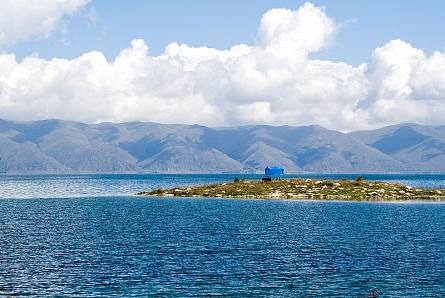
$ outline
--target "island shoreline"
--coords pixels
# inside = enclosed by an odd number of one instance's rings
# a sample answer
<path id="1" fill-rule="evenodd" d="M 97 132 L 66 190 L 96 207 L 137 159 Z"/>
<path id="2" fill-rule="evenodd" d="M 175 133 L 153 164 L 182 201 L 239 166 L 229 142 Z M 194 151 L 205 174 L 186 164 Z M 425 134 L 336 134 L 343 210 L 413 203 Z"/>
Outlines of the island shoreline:
<path id="1" fill-rule="evenodd" d="M 360 177 L 356 180 L 305 179 L 300 178 L 277 180 L 266 182 L 259 180 L 250 180 L 236 179 L 232 182 L 183 187 L 179 187 L 168 189 L 158 189 L 146 192 L 140 192 L 136 195 L 164 198 L 214 198 L 237 199 L 300 201 L 304 201 L 375 202 L 445 202 L 445 189 L 415 188 L 407 185 L 378 181 L 365 181 Z"/>
<path id="2" fill-rule="evenodd" d="M 294 199 L 272 198 L 255 198 L 233 197 L 184 197 L 170 196 L 148 195 L 142 195 L 138 193 L 133 196 L 139 198 L 143 197 L 163 200 L 167 199 L 182 200 L 212 200 L 253 201 L 266 201 L 289 202 L 314 203 L 318 202 L 335 203 L 365 203 L 406 204 L 406 205 L 413 204 L 445 204 L 445 198 L 421 200 L 422 199 L 398 200 L 347 200 L 331 199 L 333 200 L 325 199 Z"/>

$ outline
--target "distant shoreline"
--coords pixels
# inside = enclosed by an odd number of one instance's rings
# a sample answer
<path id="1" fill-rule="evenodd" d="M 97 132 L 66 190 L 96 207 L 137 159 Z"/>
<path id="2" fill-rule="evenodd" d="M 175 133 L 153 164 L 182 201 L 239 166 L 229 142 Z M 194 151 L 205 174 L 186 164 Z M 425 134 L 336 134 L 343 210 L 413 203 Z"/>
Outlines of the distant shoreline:
<path id="1" fill-rule="evenodd" d="M 136 195 L 158 197 L 201 198 L 256 199 L 267 199 L 313 201 L 335 201 L 390 202 L 440 202 L 445 201 L 445 189 L 436 189 L 416 188 L 400 184 L 376 181 L 363 181 L 360 177 L 357 181 L 349 180 L 315 179 L 299 179 L 292 179 L 274 180 L 270 182 L 263 182 L 259 180 L 250 180 L 236 179 L 230 183 L 225 183 L 204 185 L 189 187 L 180 187 L 169 189 L 158 189 L 151 191 L 138 193 Z"/>
<path id="2" fill-rule="evenodd" d="M 264 175 L 264 170 L 256 172 L 208 172 L 204 171 L 200 172 L 190 171 L 153 172 L 131 171 L 116 171 L 104 172 L 100 171 L 96 172 L 92 171 L 47 171 L 49 172 L 41 171 L 25 171 L 21 172 L 11 171 L 0 171 L 0 174 L 9 175 L 234 175 L 234 176 L 238 175 L 242 176 L 255 175 L 260 176 Z M 416 175 L 433 176 L 445 176 L 445 172 L 294 172 L 286 171 L 285 177 L 286 179 L 300 176 L 337 176 L 335 175 L 344 176 L 377 176 L 381 175 L 398 176 L 412 176 Z"/>

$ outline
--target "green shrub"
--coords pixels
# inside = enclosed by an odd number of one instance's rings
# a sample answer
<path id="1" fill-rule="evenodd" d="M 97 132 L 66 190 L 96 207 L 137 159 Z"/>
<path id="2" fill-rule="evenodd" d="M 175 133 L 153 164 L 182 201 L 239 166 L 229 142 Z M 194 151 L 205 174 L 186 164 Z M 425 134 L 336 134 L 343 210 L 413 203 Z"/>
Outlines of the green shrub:
<path id="1" fill-rule="evenodd" d="M 155 190 L 154 193 L 158 195 L 160 195 L 164 194 L 164 190 L 161 188 L 159 188 Z"/>
<path id="2" fill-rule="evenodd" d="M 331 181 L 326 181 L 321 184 L 329 187 L 334 187 L 334 183 Z"/>

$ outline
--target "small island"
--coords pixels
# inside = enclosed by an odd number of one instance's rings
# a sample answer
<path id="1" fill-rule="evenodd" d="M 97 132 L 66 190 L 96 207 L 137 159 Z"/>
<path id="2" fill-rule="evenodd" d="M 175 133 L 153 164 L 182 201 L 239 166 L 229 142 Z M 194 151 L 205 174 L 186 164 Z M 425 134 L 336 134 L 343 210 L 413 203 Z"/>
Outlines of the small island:
<path id="1" fill-rule="evenodd" d="M 236 178 L 233 182 L 227 183 L 204 185 L 189 187 L 181 187 L 170 189 L 157 189 L 152 191 L 139 193 L 137 195 L 163 197 L 200 197 L 223 198 L 269 199 L 319 200 L 367 201 L 404 201 L 417 200 L 440 201 L 445 200 L 445 189 L 436 189 L 416 188 L 404 185 L 393 183 L 374 181 L 364 181 L 362 177 L 358 177 L 355 181 L 349 180 L 300 179 L 284 179 L 268 181 L 254 180 L 247 180 Z"/>

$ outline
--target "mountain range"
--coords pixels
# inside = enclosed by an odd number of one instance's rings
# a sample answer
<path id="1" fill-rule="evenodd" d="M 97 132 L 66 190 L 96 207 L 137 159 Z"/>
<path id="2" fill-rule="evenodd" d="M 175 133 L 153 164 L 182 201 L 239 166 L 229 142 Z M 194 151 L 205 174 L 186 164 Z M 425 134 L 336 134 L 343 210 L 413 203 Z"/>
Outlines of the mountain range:
<path id="1" fill-rule="evenodd" d="M 266 165 L 281 165 L 289 172 L 358 173 L 436 173 L 445 171 L 445 126 L 430 126 L 414 124 L 403 124 L 385 127 L 381 129 L 344 133 L 315 125 L 309 126 L 278 126 L 256 125 L 214 128 L 197 125 L 178 125 L 141 122 L 88 124 L 58 120 L 46 120 L 26 122 L 17 122 L 0 119 L 0 172 L 23 173 L 42 172 L 46 173 L 113 172 L 163 172 L 167 173 L 216 172 L 241 172 L 262 171 Z"/>

